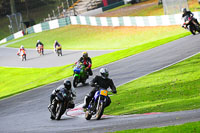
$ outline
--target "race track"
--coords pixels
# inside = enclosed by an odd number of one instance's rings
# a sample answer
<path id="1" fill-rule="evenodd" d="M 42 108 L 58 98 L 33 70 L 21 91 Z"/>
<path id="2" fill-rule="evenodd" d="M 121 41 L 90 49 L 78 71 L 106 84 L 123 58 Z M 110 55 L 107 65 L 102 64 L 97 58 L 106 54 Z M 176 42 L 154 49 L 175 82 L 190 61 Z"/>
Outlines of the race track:
<path id="1" fill-rule="evenodd" d="M 53 121 L 49 119 L 50 114 L 48 111 L 47 106 L 49 103 L 49 96 L 52 90 L 59 86 L 63 81 L 58 82 L 54 83 L 44 86 L 38 88 L 19 95 L 0 101 L 0 132 L 60 132 L 102 132 L 136 128 L 142 128 L 162 126 L 180 124 L 191 121 L 200 121 L 200 110 L 183 111 L 179 112 L 161 113 L 153 113 L 136 115 L 120 116 L 105 116 L 99 121 L 95 120 L 87 121 L 84 119 L 82 114 L 78 114 L 73 116 L 63 116 L 61 121 Z M 166 67 L 185 59 L 200 52 L 200 35 L 192 35 L 166 44 L 141 53 L 115 62 L 105 66 L 110 70 L 110 76 L 113 80 L 116 86 L 118 86 L 137 78 L 150 73 Z M 88 86 L 80 86 L 76 89 L 77 93 L 76 104 L 81 104 L 86 93 L 88 93 L 92 88 Z M 94 75 L 98 74 L 99 68 L 94 70 Z"/>
<path id="2" fill-rule="evenodd" d="M 44 50 L 44 56 L 40 56 L 36 51 L 35 49 L 27 49 L 27 53 L 26 51 L 27 56 L 27 60 L 22 62 L 20 58 L 21 57 L 18 57 L 16 53 L 17 53 L 18 49 L 16 48 L 1 48 L 0 46 L 0 66 L 15 67 L 29 67 L 37 68 L 52 67 L 61 66 L 74 63 L 75 62 L 82 56 L 82 52 L 85 50 L 63 50 L 63 56 L 57 56 L 56 53 L 53 52 L 53 50 Z M 87 50 L 89 54 L 90 57 L 98 56 L 104 54 L 115 51 L 116 50 Z"/>

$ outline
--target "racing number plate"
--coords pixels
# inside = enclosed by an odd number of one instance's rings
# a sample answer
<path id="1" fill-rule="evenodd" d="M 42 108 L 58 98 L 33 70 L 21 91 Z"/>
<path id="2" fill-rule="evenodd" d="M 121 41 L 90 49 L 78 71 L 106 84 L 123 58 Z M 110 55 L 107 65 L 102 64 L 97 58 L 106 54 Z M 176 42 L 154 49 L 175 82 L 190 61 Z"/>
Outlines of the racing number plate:
<path id="1" fill-rule="evenodd" d="M 108 95 L 108 91 L 106 90 L 101 90 L 100 93 L 101 95 L 106 96 Z"/>

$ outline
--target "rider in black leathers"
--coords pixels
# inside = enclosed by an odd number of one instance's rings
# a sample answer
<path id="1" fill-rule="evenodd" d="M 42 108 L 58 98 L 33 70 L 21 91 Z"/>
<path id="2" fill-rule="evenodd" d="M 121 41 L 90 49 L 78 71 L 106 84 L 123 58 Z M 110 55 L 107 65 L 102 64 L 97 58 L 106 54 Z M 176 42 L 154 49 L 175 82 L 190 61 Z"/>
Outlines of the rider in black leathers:
<path id="1" fill-rule="evenodd" d="M 90 84 L 91 84 L 92 87 L 94 87 L 91 92 L 87 95 L 85 96 L 83 108 L 87 108 L 89 104 L 89 103 L 92 99 L 94 96 L 96 92 L 97 91 L 98 91 L 99 87 L 102 88 L 107 89 L 110 87 L 111 88 L 113 93 L 115 94 L 117 93 L 116 88 L 112 80 L 113 79 L 108 78 L 109 74 L 108 70 L 105 68 L 101 68 L 100 71 L 101 76 L 98 76 L 98 75 L 92 80 Z M 110 105 L 111 101 L 110 97 L 108 97 L 106 107 Z M 96 86 L 100 86 L 98 87 Z"/>
<path id="2" fill-rule="evenodd" d="M 193 17 L 195 15 L 190 11 L 186 11 L 188 10 L 185 8 L 183 8 L 182 11 L 183 12 L 182 17 L 183 18 L 187 16 L 190 17 L 192 17 L 193 20 L 199 25 L 200 25 L 197 19 Z M 184 21 L 185 21 L 185 20 L 184 19 Z"/>
<path id="3" fill-rule="evenodd" d="M 36 48 L 39 46 L 37 45 L 41 45 L 44 46 L 42 42 L 39 40 L 38 40 L 36 44 Z"/>
<path id="4" fill-rule="evenodd" d="M 55 97 L 57 93 L 61 92 L 65 92 L 67 95 L 68 97 L 69 95 L 68 99 L 69 101 L 68 108 L 74 108 L 75 104 L 74 105 L 73 97 L 75 97 L 76 96 L 74 88 L 72 88 L 71 83 L 69 80 L 65 80 L 64 83 L 65 84 L 60 86 L 54 90 L 53 91 L 50 97 L 50 105 L 48 107 L 49 109 L 52 104 L 52 102 Z"/>

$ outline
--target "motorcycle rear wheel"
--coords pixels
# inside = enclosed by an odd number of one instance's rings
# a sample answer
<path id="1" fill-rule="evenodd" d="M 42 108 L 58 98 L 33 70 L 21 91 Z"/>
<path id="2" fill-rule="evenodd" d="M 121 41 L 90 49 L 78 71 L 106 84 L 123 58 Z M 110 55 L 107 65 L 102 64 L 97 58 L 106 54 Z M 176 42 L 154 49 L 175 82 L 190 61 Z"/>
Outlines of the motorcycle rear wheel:
<path id="1" fill-rule="evenodd" d="M 92 116 L 89 112 L 90 111 L 86 111 L 85 114 L 85 118 L 86 120 L 90 120 Z"/>

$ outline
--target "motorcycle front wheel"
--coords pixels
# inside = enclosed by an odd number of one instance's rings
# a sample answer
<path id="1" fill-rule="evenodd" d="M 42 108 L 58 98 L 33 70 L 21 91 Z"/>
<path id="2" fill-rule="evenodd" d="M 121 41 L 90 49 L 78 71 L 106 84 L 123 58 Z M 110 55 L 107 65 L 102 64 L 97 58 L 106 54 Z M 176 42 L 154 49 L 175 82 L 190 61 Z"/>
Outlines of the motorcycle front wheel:
<path id="1" fill-rule="evenodd" d="M 64 107 L 63 102 L 62 102 L 60 103 L 59 103 L 57 112 L 56 113 L 56 120 L 60 120 L 61 117 L 63 113 L 63 105 Z"/>
<path id="2" fill-rule="evenodd" d="M 98 110 L 97 108 L 96 119 L 99 120 L 103 114 L 104 110 L 104 104 L 105 103 L 101 102 L 99 104 Z"/>
<path id="3" fill-rule="evenodd" d="M 73 80 L 73 87 L 76 88 L 78 84 L 78 77 L 76 75 Z"/>
<path id="4" fill-rule="evenodd" d="M 193 35 L 197 34 L 194 32 L 196 32 L 194 27 L 192 26 L 190 26 L 190 31 Z"/>

